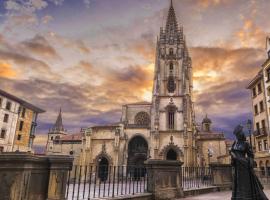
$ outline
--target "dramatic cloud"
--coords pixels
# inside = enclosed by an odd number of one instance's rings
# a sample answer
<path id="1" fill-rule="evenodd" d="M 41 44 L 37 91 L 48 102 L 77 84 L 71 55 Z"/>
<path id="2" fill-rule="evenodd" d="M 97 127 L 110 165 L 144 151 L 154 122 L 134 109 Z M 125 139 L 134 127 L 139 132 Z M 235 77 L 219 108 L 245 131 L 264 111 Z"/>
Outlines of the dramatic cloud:
<path id="1" fill-rule="evenodd" d="M 159 33 L 159 27 L 164 26 L 167 16 L 167 12 L 170 1 L 158 0 L 145 0 L 137 1 L 115 0 L 66 1 L 62 0 L 8 0 L 0 3 L 3 12 L 1 16 L 0 35 L 0 84 L 2 89 L 6 90 L 39 106 L 48 112 L 40 116 L 37 132 L 44 135 L 54 122 L 60 107 L 62 107 L 65 127 L 71 132 L 95 124 L 111 123 L 120 119 L 122 104 L 145 100 L 151 100 L 151 96 L 155 54 L 156 37 Z M 270 32 L 270 25 L 268 12 L 270 3 L 262 0 L 254 1 L 241 0 L 237 1 L 225 0 L 174 0 L 174 5 L 179 22 L 183 26 L 193 63 L 196 118 L 198 123 L 207 112 L 214 123 L 214 127 L 220 131 L 224 131 L 228 136 L 236 122 L 241 123 L 251 116 L 249 92 L 245 88 L 248 83 L 258 71 L 266 56 L 264 48 L 265 38 Z M 37 141 L 38 145 L 44 143 L 46 138 L 42 136 Z"/>
<path id="2" fill-rule="evenodd" d="M 59 58 L 59 56 L 56 51 L 49 43 L 47 40 L 47 39 L 40 35 L 36 35 L 35 37 L 28 40 L 22 42 L 21 44 L 22 48 L 23 48 L 28 51 L 32 53 L 33 54 L 39 55 L 43 57 L 52 58 Z"/>

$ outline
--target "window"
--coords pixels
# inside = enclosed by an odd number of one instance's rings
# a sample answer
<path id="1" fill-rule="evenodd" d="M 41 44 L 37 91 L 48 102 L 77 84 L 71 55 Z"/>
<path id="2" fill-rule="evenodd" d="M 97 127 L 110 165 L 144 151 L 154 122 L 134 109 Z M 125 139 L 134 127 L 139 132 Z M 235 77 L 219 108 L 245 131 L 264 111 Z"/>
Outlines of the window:
<path id="1" fill-rule="evenodd" d="M 24 122 L 22 121 L 20 121 L 19 127 L 19 131 L 22 131 L 23 129 Z"/>
<path id="2" fill-rule="evenodd" d="M 1 130 L 0 138 L 5 139 L 6 135 L 6 130 L 4 129 Z"/>
<path id="3" fill-rule="evenodd" d="M 169 55 L 173 55 L 173 48 L 170 48 L 169 51 Z"/>
<path id="4" fill-rule="evenodd" d="M 258 93 L 259 95 L 262 91 L 261 83 L 258 83 L 257 88 L 258 86 Z"/>
<path id="5" fill-rule="evenodd" d="M 266 140 L 264 140 L 264 150 L 268 150 L 268 141 Z"/>
<path id="6" fill-rule="evenodd" d="M 260 112 L 263 112 L 264 110 L 263 100 L 262 102 L 261 100 L 259 104 L 260 108 Z"/>
<path id="7" fill-rule="evenodd" d="M 6 114 L 5 113 L 3 122 L 7 123 L 9 118 L 9 116 L 10 115 Z"/>
<path id="8" fill-rule="evenodd" d="M 22 137 L 23 136 L 19 134 L 17 137 L 17 140 L 20 141 Z"/>
<path id="9" fill-rule="evenodd" d="M 270 69 L 269 67 L 266 71 L 267 75 L 267 81 L 269 81 L 270 79 Z"/>
<path id="10" fill-rule="evenodd" d="M 22 109 L 21 117 L 24 118 L 25 116 L 26 110 L 27 109 L 23 108 Z"/>
<path id="11" fill-rule="evenodd" d="M 9 110 L 11 109 L 11 102 L 7 101 L 6 105 L 6 109 Z"/>
<path id="12" fill-rule="evenodd" d="M 262 142 L 260 140 L 258 143 L 258 150 L 261 151 L 262 151 Z"/>
<path id="13" fill-rule="evenodd" d="M 136 114 L 135 119 L 135 124 L 136 124 L 140 126 L 149 126 L 150 122 L 150 117 L 148 113 L 144 112 L 140 112 Z"/>
<path id="14" fill-rule="evenodd" d="M 0 109 L 2 106 L 2 98 L 0 98 Z"/>
<path id="15" fill-rule="evenodd" d="M 168 108 L 167 120 L 168 120 L 167 124 L 168 122 L 168 129 L 174 129 L 175 127 L 175 107 L 171 106 Z"/>
<path id="16" fill-rule="evenodd" d="M 265 120 L 263 120 L 261 121 L 262 125 L 262 128 L 265 129 Z"/>
<path id="17" fill-rule="evenodd" d="M 53 140 L 53 136 L 51 136 L 51 140 Z"/>
<path id="18" fill-rule="evenodd" d="M 255 115 L 258 115 L 258 106 L 256 105 L 255 104 L 254 109 Z"/>
<path id="19" fill-rule="evenodd" d="M 4 147 L 2 146 L 0 146 L 0 152 L 1 154 L 4 150 Z"/>
<path id="20" fill-rule="evenodd" d="M 256 95 L 256 87 L 254 87 L 252 91 L 253 95 L 254 98 Z"/>
<path id="21" fill-rule="evenodd" d="M 172 71 L 174 67 L 172 61 L 170 64 L 170 71 Z"/>
<path id="22" fill-rule="evenodd" d="M 256 126 L 257 134 L 260 134 L 260 126 L 258 122 L 257 121 Z"/>

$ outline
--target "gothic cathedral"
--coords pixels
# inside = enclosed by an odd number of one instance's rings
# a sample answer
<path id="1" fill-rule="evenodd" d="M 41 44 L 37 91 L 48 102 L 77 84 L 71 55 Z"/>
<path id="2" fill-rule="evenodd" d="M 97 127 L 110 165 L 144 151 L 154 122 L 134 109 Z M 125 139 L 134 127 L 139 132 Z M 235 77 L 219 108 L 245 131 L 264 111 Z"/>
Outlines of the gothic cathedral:
<path id="1" fill-rule="evenodd" d="M 177 20 L 172 2 L 171 2 L 166 23 L 166 27 L 160 29 L 160 34 L 157 40 L 154 80 L 152 102 L 141 102 L 123 105 L 122 108 L 122 116 L 119 122 L 114 124 L 90 127 L 82 131 L 81 145 L 76 149 L 72 149 L 72 154 L 78 155 L 78 160 L 81 164 L 100 165 L 142 165 L 145 160 L 150 159 L 178 160 L 184 162 L 184 166 L 195 166 L 197 157 L 197 151 L 195 147 L 195 135 L 196 129 L 192 98 L 192 92 L 193 88 L 192 79 L 192 63 L 189 54 L 182 26 L 178 26 Z M 65 149 L 70 149 L 60 145 L 70 144 L 73 141 L 65 141 L 66 133 L 60 133 L 50 132 L 48 138 L 54 138 L 48 142 L 47 152 L 51 153 Z M 56 133 L 59 141 L 53 141 Z"/>

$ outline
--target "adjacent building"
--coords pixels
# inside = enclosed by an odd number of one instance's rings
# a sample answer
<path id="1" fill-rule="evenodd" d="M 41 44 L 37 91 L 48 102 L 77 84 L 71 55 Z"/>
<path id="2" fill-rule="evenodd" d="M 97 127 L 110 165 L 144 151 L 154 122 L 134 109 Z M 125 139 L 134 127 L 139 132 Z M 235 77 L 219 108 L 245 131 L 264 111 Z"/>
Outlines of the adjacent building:
<path id="1" fill-rule="evenodd" d="M 21 151 L 32 151 L 33 142 L 35 135 L 35 131 L 37 124 L 37 117 L 39 113 L 45 112 L 45 111 L 17 97 L 2 90 L 0 90 L 0 128 L 1 132 L 0 137 L 0 152 Z"/>
<path id="2" fill-rule="evenodd" d="M 203 166 L 207 166 L 212 163 L 218 163 L 216 162 L 224 163 L 228 163 L 228 161 L 224 159 L 226 158 L 227 159 L 229 154 L 228 150 L 231 146 L 227 145 L 228 141 L 225 137 L 223 133 L 212 131 L 211 124 L 212 126 L 212 121 L 206 116 L 202 122 L 201 127 L 196 137 L 196 142 L 198 149 L 198 165 Z"/>
<path id="3" fill-rule="evenodd" d="M 83 151 L 84 132 L 84 128 L 78 133 L 68 133 L 63 124 L 62 113 L 61 108 L 55 123 L 51 129 L 49 130 L 46 148 L 46 154 L 51 155 L 51 154 L 64 155 L 70 155 L 74 156 L 75 159 L 75 163 L 78 163 L 80 156 Z"/>
<path id="4" fill-rule="evenodd" d="M 258 167 L 262 170 L 266 169 L 270 172 L 270 153 L 269 149 L 270 135 L 270 103 L 270 39 L 267 37 L 267 46 L 266 46 L 268 58 L 266 60 L 262 65 L 260 70 L 256 76 L 251 80 L 247 87 L 250 91 L 252 99 L 253 123 L 253 129 L 252 142 L 253 148 L 255 152 L 255 160 Z"/>

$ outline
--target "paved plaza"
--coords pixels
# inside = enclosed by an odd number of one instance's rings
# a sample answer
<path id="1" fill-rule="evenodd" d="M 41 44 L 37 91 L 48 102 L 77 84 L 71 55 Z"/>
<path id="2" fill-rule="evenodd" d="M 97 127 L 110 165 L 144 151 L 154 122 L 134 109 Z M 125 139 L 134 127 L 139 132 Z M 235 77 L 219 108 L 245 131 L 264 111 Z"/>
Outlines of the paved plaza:
<path id="1" fill-rule="evenodd" d="M 195 196 L 183 198 L 186 200 L 221 200 L 219 199 L 226 200 L 231 200 L 231 191 L 226 191 L 224 192 L 218 192 L 210 193 L 202 195 Z M 264 191 L 266 194 L 269 199 L 270 197 L 270 189 Z"/>

